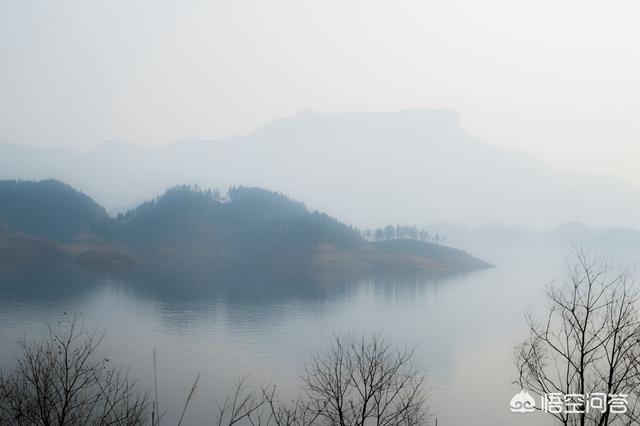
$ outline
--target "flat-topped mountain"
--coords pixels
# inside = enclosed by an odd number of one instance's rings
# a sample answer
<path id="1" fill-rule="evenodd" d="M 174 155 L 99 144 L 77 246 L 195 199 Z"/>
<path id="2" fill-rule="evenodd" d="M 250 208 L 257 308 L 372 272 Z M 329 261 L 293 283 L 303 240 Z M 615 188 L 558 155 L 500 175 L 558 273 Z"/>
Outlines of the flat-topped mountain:
<path id="1" fill-rule="evenodd" d="M 59 178 L 90 194 L 114 213 L 126 210 L 152 197 L 178 182 L 192 182 L 204 187 L 216 186 L 225 190 L 234 185 L 267 187 L 305 201 L 308 205 L 356 226 L 369 227 L 384 223 L 463 223 L 473 226 L 495 223 L 546 228 L 570 221 L 579 221 L 595 227 L 619 227 L 640 228 L 640 188 L 613 177 L 556 170 L 544 163 L 521 152 L 501 148 L 469 135 L 460 124 L 455 111 L 418 109 L 395 112 L 327 113 L 307 111 L 271 122 L 251 134 L 220 140 L 188 139 L 153 149 L 122 142 L 106 142 L 87 152 L 68 150 L 48 150 L 0 144 L 0 178 Z"/>

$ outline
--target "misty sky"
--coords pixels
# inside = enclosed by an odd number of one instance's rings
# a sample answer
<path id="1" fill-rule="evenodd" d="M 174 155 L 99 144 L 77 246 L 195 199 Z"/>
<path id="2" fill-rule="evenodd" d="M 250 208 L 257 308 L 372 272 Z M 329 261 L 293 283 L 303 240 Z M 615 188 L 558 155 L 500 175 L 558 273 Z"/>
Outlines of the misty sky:
<path id="1" fill-rule="evenodd" d="M 125 140 L 152 147 L 187 137 L 218 138 L 251 131 L 270 120 L 306 109 L 322 111 L 381 111 L 417 107 L 458 109 L 465 130 L 490 142 L 522 149 L 562 169 L 575 169 L 614 174 L 640 185 L 640 44 L 640 4 L 636 1 L 550 1 L 478 0 L 414 1 L 343 0 L 117 1 L 49 1 L 3 0 L 0 4 L 0 141 L 53 147 L 67 145 L 86 150 L 104 140 Z"/>

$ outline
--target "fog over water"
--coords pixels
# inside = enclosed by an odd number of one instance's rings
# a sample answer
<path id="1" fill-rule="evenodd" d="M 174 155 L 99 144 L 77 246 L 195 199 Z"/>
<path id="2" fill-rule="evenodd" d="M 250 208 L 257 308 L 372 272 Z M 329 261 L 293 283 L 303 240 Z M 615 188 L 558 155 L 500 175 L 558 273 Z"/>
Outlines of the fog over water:
<path id="1" fill-rule="evenodd" d="M 0 309 L 0 362 L 9 363 L 16 348 L 15 338 L 23 333 L 33 337 L 46 331 L 46 326 L 65 319 L 64 312 L 84 312 L 88 327 L 106 331 L 105 350 L 113 361 L 129 364 L 146 385 L 152 383 L 152 350 L 158 351 L 161 404 L 175 416 L 195 376 L 202 374 L 187 424 L 199 424 L 213 416 L 216 399 L 221 399 L 240 376 L 248 374 L 252 385 L 276 384 L 286 396 L 295 397 L 299 389 L 298 376 L 312 354 L 322 349 L 335 333 L 381 333 L 399 345 L 416 345 L 419 363 L 427 370 L 430 402 L 441 424 L 459 424 L 532 425 L 551 424 L 544 417 L 516 415 L 509 411 L 509 401 L 518 388 L 511 383 L 517 378 L 513 361 L 514 346 L 526 336 L 525 311 L 543 313 L 547 306 L 543 296 L 545 288 L 553 279 L 563 279 L 567 247 L 549 246 L 532 248 L 487 246 L 484 252 L 498 267 L 461 276 L 419 281 L 364 281 L 304 294 L 294 288 L 305 283 L 291 283 L 291 291 L 258 297 L 217 288 L 215 283 L 206 288 L 190 286 L 190 276 L 181 277 L 179 291 L 150 282 L 122 279 L 76 278 L 72 283 L 67 275 L 14 279 L 13 285 L 5 286 Z M 620 262 L 637 260 L 640 250 L 621 251 Z"/>
<path id="2" fill-rule="evenodd" d="M 428 406 L 440 425 L 551 426 L 551 418 L 540 413 L 517 415 L 510 410 L 510 399 L 528 383 L 517 384 L 516 349 L 529 335 L 526 312 L 543 318 L 551 308 L 547 286 L 567 280 L 566 269 L 578 253 L 599 254 L 619 265 L 640 266 L 640 3 L 635 1 L 407 0 L 208 0 L 72 1 L 4 0 L 0 6 L 0 378 L 16 364 L 20 339 L 41 339 L 49 328 L 79 316 L 88 330 L 106 334 L 102 349 L 114 365 L 124 365 L 147 389 L 153 386 L 153 352 L 157 351 L 160 401 L 167 413 L 163 424 L 176 424 L 195 376 L 201 376 L 184 425 L 215 424 L 216 405 L 245 374 L 252 390 L 275 384 L 285 400 L 299 396 L 304 366 L 338 336 L 383 336 L 390 344 L 416 348 L 417 371 L 427 373 Z M 600 387 L 602 355 L 624 332 L 635 337 L 623 340 L 624 360 L 640 371 L 639 329 L 605 334 L 611 329 L 588 324 L 599 357 L 587 369 L 558 377 L 563 391 L 585 390 L 584 374 Z M 614 307 L 631 306 L 621 317 L 637 324 L 636 279 L 604 289 L 609 301 L 598 315 L 613 317 Z M 640 383 L 622 373 L 621 386 L 640 402 Z M 0 387 L 0 424 L 17 415 L 3 409 L 9 399 Z M 544 354 L 536 345 L 550 344 L 539 337 L 521 355 Z M 578 324 L 584 305 L 566 309 Z M 569 335 L 571 344 L 586 332 Z M 585 314 L 585 323 L 601 318 Z"/>

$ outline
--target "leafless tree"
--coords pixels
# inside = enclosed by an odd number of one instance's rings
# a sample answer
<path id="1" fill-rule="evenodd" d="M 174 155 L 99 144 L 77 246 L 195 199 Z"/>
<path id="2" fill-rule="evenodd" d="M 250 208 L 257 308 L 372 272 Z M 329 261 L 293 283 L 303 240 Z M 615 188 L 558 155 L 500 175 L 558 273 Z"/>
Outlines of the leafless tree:
<path id="1" fill-rule="evenodd" d="M 400 351 L 388 344 L 378 335 L 369 339 L 345 338 L 336 337 L 332 345 L 326 350 L 314 356 L 302 375 L 303 391 L 297 400 L 281 402 L 274 387 L 263 389 L 261 394 L 246 391 L 243 380 L 220 407 L 219 426 L 231 426 L 241 421 L 246 424 L 265 426 L 363 426 L 367 425 L 384 426 L 417 426 L 427 424 L 429 417 L 427 413 L 424 384 L 425 378 L 414 362 L 414 350 Z"/>
<path id="2" fill-rule="evenodd" d="M 304 399 L 299 399 L 287 402 L 281 402 L 277 399 L 276 388 L 274 387 L 269 390 L 263 390 L 264 400 L 267 407 L 267 424 L 278 426 L 311 426 L 319 423 L 319 415 L 326 404 L 314 402 Z"/>
<path id="3" fill-rule="evenodd" d="M 127 370 L 111 366 L 108 359 L 97 353 L 103 337 L 85 333 L 80 320 L 75 316 L 68 325 L 50 329 L 47 337 L 42 342 L 30 343 L 23 339 L 20 344 L 22 354 L 17 360 L 17 365 L 10 373 L 0 372 L 0 424 L 7 425 L 142 425 L 147 419 L 147 395 L 139 390 L 137 382 L 130 380 Z"/>
<path id="4" fill-rule="evenodd" d="M 421 425 L 427 422 L 426 404 L 424 391 L 425 377 L 414 364 L 414 350 L 401 351 L 386 343 L 382 337 L 374 335 L 371 339 L 349 337 L 344 339 L 337 336 L 329 349 L 313 358 L 303 377 L 308 407 L 315 411 L 320 423 L 341 426 L 359 426 L 370 425 L 385 426 L 408 425 Z"/>
<path id="5" fill-rule="evenodd" d="M 218 407 L 218 426 L 250 425 L 257 426 L 421 426 L 428 422 L 424 391 L 425 378 L 413 362 L 414 350 L 398 351 L 377 335 L 370 339 L 336 338 L 329 348 L 314 357 L 302 376 L 303 391 L 297 400 L 284 402 L 279 399 L 275 386 L 252 391 L 246 384 L 246 377 L 241 379 L 230 394 Z M 164 413 L 159 410 L 156 377 L 152 408 L 148 403 L 148 394 L 140 391 L 137 382 L 129 380 L 127 370 L 111 366 L 108 359 L 97 352 L 103 337 L 86 333 L 76 316 L 67 327 L 51 328 L 46 338 L 36 343 L 21 342 L 22 353 L 11 373 L 0 372 L 0 425 L 76 426 L 83 425 L 159 425 Z M 192 386 L 179 417 L 178 426 L 184 421 L 199 380 L 199 375 Z M 154 377 L 157 373 L 157 361 L 154 353 Z"/>
<path id="6" fill-rule="evenodd" d="M 516 362 L 519 373 L 517 382 L 525 390 L 542 398 L 549 394 L 558 394 L 570 399 L 571 407 L 550 413 L 563 425 L 624 425 L 639 424 L 638 393 L 640 389 L 640 325 L 638 313 L 638 295 L 634 287 L 633 276 L 629 270 L 616 268 L 601 257 L 576 249 L 574 262 L 567 265 L 568 277 L 562 283 L 550 285 L 546 293 L 551 306 L 548 316 L 542 321 L 537 321 L 529 314 L 530 337 L 516 349 Z M 627 399 L 626 414 L 615 408 L 613 395 L 625 395 Z M 589 397 L 599 394 L 605 406 L 601 409 L 589 407 Z"/>
<path id="7" fill-rule="evenodd" d="M 250 391 L 246 385 L 247 376 L 239 380 L 233 390 L 222 403 L 218 405 L 218 426 L 232 426 L 239 423 L 256 425 L 269 423 L 269 415 L 265 413 L 264 409 L 266 406 L 266 393 L 262 392 Z"/>

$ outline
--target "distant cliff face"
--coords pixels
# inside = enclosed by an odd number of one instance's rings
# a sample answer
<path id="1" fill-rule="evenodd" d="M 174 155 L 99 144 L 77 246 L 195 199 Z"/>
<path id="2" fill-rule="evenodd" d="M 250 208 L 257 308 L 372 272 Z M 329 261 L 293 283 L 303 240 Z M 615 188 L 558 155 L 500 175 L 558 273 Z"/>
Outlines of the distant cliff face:
<path id="1" fill-rule="evenodd" d="M 58 177 L 92 195 L 111 210 L 123 211 L 177 183 L 192 182 L 201 186 L 226 188 L 235 185 L 267 187 L 306 201 L 310 206 L 358 226 L 378 226 L 383 223 L 417 223 L 446 222 L 473 225 L 496 223 L 549 227 L 569 221 L 579 221 L 592 226 L 615 226 L 640 227 L 640 189 L 612 177 L 560 172 L 522 153 L 500 149 L 466 134 L 459 124 L 457 114 L 451 110 L 410 110 L 397 112 L 359 113 L 318 113 L 309 111 L 272 122 L 252 134 L 219 141 L 186 140 L 157 149 L 146 149 L 120 142 L 106 143 L 87 153 L 64 150 L 40 150 L 0 144 L 0 178 L 31 178 Z"/>

